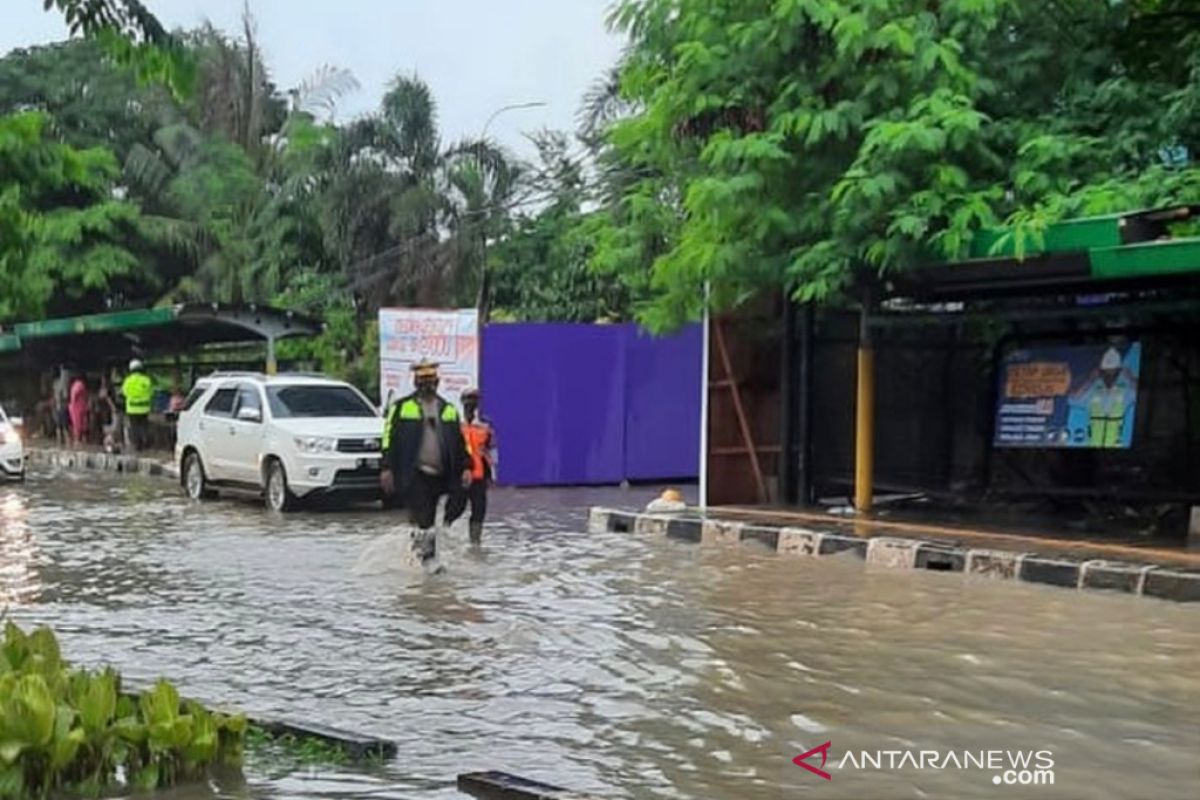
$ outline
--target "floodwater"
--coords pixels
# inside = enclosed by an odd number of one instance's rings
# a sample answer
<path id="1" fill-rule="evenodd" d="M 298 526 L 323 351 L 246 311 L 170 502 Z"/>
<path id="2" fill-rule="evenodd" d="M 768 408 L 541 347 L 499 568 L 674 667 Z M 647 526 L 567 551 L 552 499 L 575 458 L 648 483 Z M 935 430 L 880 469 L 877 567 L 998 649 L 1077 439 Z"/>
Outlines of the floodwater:
<path id="1" fill-rule="evenodd" d="M 787 559 L 748 547 L 702 548 L 657 537 L 584 533 L 588 503 L 641 504 L 652 491 L 497 491 L 482 551 L 467 548 L 465 531 L 451 531 L 442 543 L 444 573 L 427 579 L 396 570 L 354 570 L 361 554 L 395 523 L 389 515 L 368 511 L 273 516 L 246 502 L 189 503 L 166 481 L 127 482 L 81 473 L 42 473 L 22 487 L 0 487 L 0 600 L 20 622 L 52 624 L 76 662 L 114 664 L 134 678 L 169 676 L 195 698 L 387 736 L 399 742 L 399 757 L 382 767 L 248 771 L 245 782 L 222 779 L 169 792 L 177 800 L 217 797 L 459 798 L 453 781 L 458 772 L 499 769 L 611 798 L 1062 798 L 1200 798 L 1200 606 L 1010 583 L 969 583 L 959 574 L 866 571 L 860 561 Z M 992 769 L 854 769 L 844 754 L 877 751 L 1050 751 L 1054 786 L 994 785 Z M 830 782 L 791 763 L 793 756 L 828 742 Z"/>

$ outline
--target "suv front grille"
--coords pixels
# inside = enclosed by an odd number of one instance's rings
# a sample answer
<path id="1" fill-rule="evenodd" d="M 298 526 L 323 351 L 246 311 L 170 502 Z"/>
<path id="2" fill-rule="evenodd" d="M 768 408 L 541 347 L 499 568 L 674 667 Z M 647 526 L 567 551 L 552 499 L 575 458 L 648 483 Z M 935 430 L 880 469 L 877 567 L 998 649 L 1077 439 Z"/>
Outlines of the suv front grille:
<path id="1" fill-rule="evenodd" d="M 339 439 L 337 443 L 337 448 L 338 452 L 347 453 L 377 453 L 381 451 L 381 441 L 379 438 L 369 437 L 367 438 L 349 438 Z"/>

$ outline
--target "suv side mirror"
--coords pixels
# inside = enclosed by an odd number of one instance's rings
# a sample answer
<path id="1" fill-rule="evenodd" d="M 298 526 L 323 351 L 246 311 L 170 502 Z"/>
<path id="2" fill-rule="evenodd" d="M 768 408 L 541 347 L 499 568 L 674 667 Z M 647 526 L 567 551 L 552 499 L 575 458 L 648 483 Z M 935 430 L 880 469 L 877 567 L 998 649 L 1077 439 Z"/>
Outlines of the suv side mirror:
<path id="1" fill-rule="evenodd" d="M 258 423 L 262 421 L 262 414 L 261 409 L 252 407 L 244 407 L 238 409 L 237 416 L 238 420 Z"/>

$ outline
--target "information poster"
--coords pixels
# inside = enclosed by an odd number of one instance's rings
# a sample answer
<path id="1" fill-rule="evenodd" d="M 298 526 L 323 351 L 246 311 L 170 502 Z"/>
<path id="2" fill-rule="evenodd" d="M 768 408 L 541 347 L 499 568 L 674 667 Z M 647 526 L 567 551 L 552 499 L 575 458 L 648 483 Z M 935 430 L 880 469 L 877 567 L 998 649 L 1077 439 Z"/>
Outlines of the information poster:
<path id="1" fill-rule="evenodd" d="M 439 394 L 456 406 L 460 406 L 461 393 L 469 387 L 478 385 L 478 367 L 479 345 L 478 314 L 477 309 L 442 310 L 424 309 L 381 309 L 379 313 L 380 355 L 380 385 L 381 401 L 385 408 L 392 401 L 413 392 L 411 368 L 414 363 L 427 359 L 439 365 L 440 379 Z"/>
<path id="2" fill-rule="evenodd" d="M 1128 449 L 1132 444 L 1141 356 L 1140 342 L 1118 345 L 1040 347 L 1011 351 L 1000 368 L 998 401 L 994 442 L 995 447 Z"/>

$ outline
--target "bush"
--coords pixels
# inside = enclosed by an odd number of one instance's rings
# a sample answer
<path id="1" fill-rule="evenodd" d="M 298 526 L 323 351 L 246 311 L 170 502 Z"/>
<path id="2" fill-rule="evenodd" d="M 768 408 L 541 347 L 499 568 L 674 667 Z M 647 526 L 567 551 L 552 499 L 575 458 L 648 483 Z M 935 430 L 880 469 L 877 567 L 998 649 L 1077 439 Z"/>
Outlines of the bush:
<path id="1" fill-rule="evenodd" d="M 122 692 L 121 676 L 111 668 L 95 672 L 71 667 L 62 659 L 55 635 L 44 627 L 27 634 L 10 621 L 6 626 L 0 652 L 0 800 L 42 798 L 59 789 L 95 794 L 108 787 L 151 789 L 203 776 L 208 766 L 215 763 L 240 763 L 247 722 L 244 716 L 211 712 L 193 701 L 181 699 L 172 684 L 163 680 L 136 696 Z"/>

